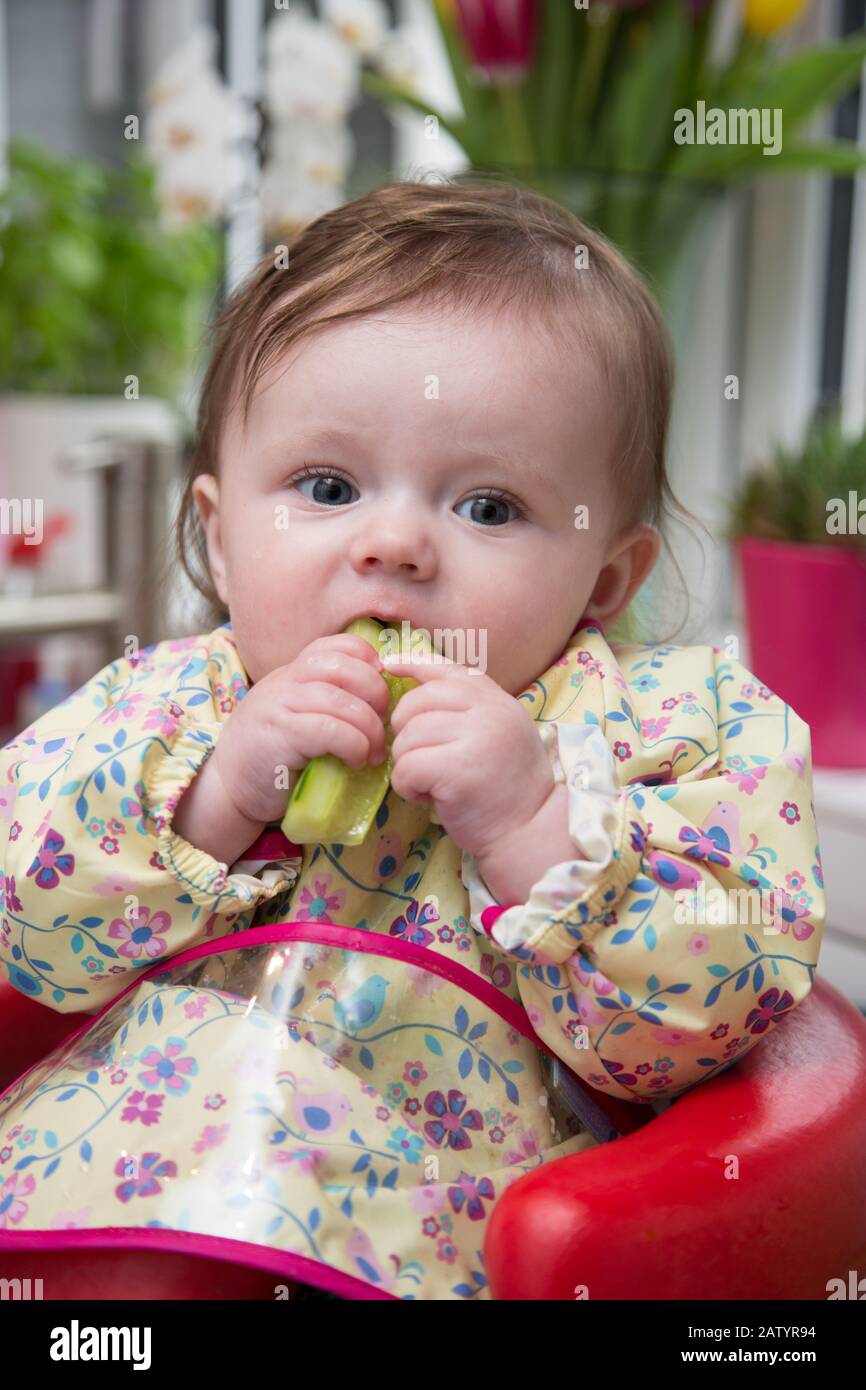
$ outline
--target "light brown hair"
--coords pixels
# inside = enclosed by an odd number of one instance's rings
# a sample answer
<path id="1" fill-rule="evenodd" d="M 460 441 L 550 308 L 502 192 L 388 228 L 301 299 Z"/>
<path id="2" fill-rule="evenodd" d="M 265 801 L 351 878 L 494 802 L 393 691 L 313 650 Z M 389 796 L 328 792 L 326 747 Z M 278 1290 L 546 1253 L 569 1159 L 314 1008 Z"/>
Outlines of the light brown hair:
<path id="1" fill-rule="evenodd" d="M 609 391 L 614 432 L 610 449 L 611 495 L 619 500 L 618 524 L 624 528 L 643 520 L 660 528 L 667 507 L 695 521 L 674 496 L 666 473 L 666 452 L 674 378 L 673 355 L 668 329 L 646 281 L 608 238 L 553 201 L 525 187 L 471 173 L 440 182 L 393 181 L 323 215 L 301 229 L 284 247 L 271 249 L 232 296 L 210 328 L 210 358 L 200 394 L 196 436 L 176 524 L 176 553 L 190 580 L 209 605 L 208 620 L 218 624 L 229 617 L 212 584 L 203 532 L 192 493 L 193 480 L 202 471 L 218 475 L 220 440 L 229 409 L 240 403 L 245 422 L 257 384 L 267 369 L 304 336 L 338 322 L 410 301 L 461 314 L 509 308 L 531 325 L 556 336 L 566 353 L 584 345 L 600 365 Z"/>

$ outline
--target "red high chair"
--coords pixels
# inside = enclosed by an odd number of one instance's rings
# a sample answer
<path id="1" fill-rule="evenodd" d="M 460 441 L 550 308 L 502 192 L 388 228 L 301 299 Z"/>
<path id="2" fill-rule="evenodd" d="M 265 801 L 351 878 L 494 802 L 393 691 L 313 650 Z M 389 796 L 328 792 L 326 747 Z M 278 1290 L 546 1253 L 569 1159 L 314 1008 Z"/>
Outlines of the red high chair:
<path id="1" fill-rule="evenodd" d="M 731 1070 L 691 1090 L 629 1135 L 538 1168 L 512 1185 L 494 1207 L 485 1244 L 486 1266 L 494 1299 L 648 1299 L 825 1300 L 829 1279 L 842 1278 L 846 1289 L 866 1275 L 866 1018 L 836 989 L 818 977 L 809 996 Z M 275 1274 L 234 1261 L 230 1250 L 211 1259 L 176 1250 L 88 1249 L 0 1253 L 0 1278 L 43 1278 L 47 1298 L 274 1299 Z M 60 1015 L 19 994 L 0 981 L 0 1027 L 5 1035 L 0 1089 L 82 1023 L 83 1015 Z"/>

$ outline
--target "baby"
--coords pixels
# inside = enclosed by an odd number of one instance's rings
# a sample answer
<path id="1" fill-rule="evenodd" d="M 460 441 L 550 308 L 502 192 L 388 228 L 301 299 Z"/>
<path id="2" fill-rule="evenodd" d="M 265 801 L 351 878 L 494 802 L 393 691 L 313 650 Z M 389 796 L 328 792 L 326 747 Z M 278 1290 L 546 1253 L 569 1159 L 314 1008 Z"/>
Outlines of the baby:
<path id="1" fill-rule="evenodd" d="M 201 397 L 198 438 L 178 523 L 180 560 L 213 607 L 210 632 L 121 657 L 3 750 L 2 959 L 12 985 L 58 1011 L 101 1010 L 78 1037 L 12 1085 L 0 1104 L 0 1247 L 57 1229 L 137 1228 L 167 1249 L 231 1240 L 261 1269 L 349 1297 L 487 1299 L 483 1236 L 496 1198 L 524 1172 L 624 1133 L 631 1116 L 729 1068 L 810 991 L 825 904 L 811 795 L 809 729 L 784 702 L 717 647 L 625 644 L 607 636 L 653 568 L 659 552 L 672 372 L 666 328 L 644 282 L 606 239 L 541 195 L 471 178 L 446 184 L 396 182 L 323 216 L 266 258 L 223 311 Z M 394 709 L 391 786 L 363 845 L 293 845 L 277 829 L 300 768 L 329 752 L 356 768 L 386 758 L 387 669 L 418 681 Z M 346 625 L 360 615 L 459 636 L 466 644 L 425 663 L 381 657 Z"/>

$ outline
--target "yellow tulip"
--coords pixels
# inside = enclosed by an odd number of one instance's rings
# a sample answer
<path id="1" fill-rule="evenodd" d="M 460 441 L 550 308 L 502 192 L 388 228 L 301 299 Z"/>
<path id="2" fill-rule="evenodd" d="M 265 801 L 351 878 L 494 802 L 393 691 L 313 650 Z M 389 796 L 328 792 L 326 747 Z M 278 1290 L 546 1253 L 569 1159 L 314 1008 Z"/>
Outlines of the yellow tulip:
<path id="1" fill-rule="evenodd" d="M 791 23 L 804 8 L 805 0 L 743 0 L 743 18 L 746 29 L 753 34 L 767 35 Z"/>

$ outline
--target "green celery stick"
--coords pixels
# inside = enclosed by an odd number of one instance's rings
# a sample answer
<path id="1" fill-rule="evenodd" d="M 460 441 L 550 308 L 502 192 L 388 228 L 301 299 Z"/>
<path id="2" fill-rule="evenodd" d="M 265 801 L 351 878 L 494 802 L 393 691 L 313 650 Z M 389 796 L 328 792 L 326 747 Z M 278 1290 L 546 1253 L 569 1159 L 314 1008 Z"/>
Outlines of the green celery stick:
<path id="1" fill-rule="evenodd" d="M 383 672 L 389 693 L 388 716 L 385 722 L 386 758 L 382 764 L 353 769 L 332 754 L 321 755 L 311 760 L 303 770 L 290 795 L 282 824 L 283 833 L 295 844 L 316 843 L 357 845 L 363 842 L 387 793 L 393 764 L 390 750 L 393 739 L 389 718 L 401 696 L 418 683 L 410 677 L 399 677 Z M 371 618 L 354 620 L 344 631 L 361 636 L 376 650 L 385 645 L 380 639 L 384 630 L 382 624 Z M 433 650 L 425 634 L 422 639 L 425 650 Z M 409 637 L 416 645 L 421 634 L 416 632 Z"/>

